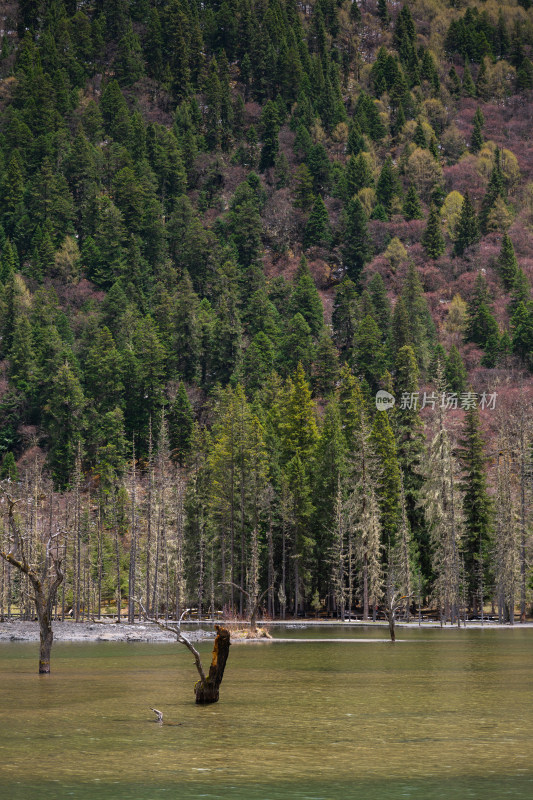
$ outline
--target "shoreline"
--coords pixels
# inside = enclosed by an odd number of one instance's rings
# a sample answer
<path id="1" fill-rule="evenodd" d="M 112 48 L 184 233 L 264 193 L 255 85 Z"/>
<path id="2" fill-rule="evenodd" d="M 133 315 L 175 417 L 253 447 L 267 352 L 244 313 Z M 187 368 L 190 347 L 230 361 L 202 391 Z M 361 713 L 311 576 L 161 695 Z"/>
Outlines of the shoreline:
<path id="1" fill-rule="evenodd" d="M 153 643 L 176 642 L 175 635 L 161 629 L 154 624 L 143 622 L 127 623 L 54 621 L 53 626 L 54 642 L 136 642 Z M 388 629 L 387 622 L 368 622 L 354 621 L 342 623 L 335 620 L 325 621 L 310 620 L 259 622 L 259 628 L 269 629 L 283 627 L 291 630 L 304 630 L 308 628 L 348 628 L 359 629 L 363 627 Z M 0 643 L 11 642 L 39 642 L 39 627 L 37 622 L 21 621 L 0 622 Z M 182 623 L 183 633 L 193 642 L 211 641 L 215 638 L 214 624 L 207 621 L 200 624 L 210 628 L 190 630 L 190 626 L 198 626 L 197 622 L 186 621 Z M 491 622 L 469 621 L 466 630 L 517 630 L 533 628 L 533 622 L 517 623 L 513 625 Z M 437 622 L 424 622 L 419 626 L 418 621 L 396 624 L 397 629 L 408 630 L 429 630 L 465 631 L 464 627 L 447 625 L 442 626 Z M 234 628 L 243 629 L 250 623 L 218 620 L 218 624 L 228 625 L 231 632 L 237 632 Z M 277 641 L 277 637 L 269 638 L 248 638 L 238 635 L 232 641 L 239 642 Z"/>
<path id="2" fill-rule="evenodd" d="M 171 642 L 176 642 L 176 635 L 161 629 L 157 625 L 143 622 L 137 622 L 133 624 L 110 622 L 90 622 L 54 621 L 52 625 L 54 636 L 54 642 L 146 642 L 150 643 Z M 0 643 L 7 642 L 39 642 L 39 626 L 37 622 L 25 621 L 0 622 Z M 183 631 L 192 642 L 197 642 L 213 640 L 216 632 L 199 630 L 188 632 Z"/>

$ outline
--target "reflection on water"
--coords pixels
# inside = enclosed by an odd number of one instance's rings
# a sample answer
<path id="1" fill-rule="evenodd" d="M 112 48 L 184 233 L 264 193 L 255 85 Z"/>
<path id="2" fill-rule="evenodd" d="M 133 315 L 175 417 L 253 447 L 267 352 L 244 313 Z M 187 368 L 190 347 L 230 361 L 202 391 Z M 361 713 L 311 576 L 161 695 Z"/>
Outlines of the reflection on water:
<path id="1" fill-rule="evenodd" d="M 36 645 L 5 644 L 0 647 L 0 796 L 13 800 L 46 800 L 66 797 L 147 800 L 160 797 L 259 800 L 336 800 L 344 797 L 365 800 L 434 800 L 532 798 L 533 772 L 530 759 L 533 730 L 532 674 L 533 630 L 399 631 L 400 641 L 395 646 L 377 641 L 382 631 L 347 628 L 332 631 L 308 628 L 304 632 L 277 630 L 276 636 L 368 638 L 368 642 L 304 641 L 233 645 L 218 705 L 197 708 L 194 703 L 195 670 L 189 652 L 173 644 L 56 644 L 53 655 L 53 675 L 36 676 Z M 162 709 L 167 720 L 181 725 L 157 725 L 150 705 Z M 200 647 L 207 656 L 209 643 Z"/>

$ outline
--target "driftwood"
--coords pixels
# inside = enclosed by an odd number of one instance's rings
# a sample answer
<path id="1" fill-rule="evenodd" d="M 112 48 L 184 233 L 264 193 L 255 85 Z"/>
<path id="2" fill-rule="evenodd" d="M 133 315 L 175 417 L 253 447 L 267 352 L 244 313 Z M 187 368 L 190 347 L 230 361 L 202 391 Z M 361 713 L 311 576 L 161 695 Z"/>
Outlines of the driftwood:
<path id="1" fill-rule="evenodd" d="M 225 628 L 215 625 L 216 634 L 212 655 L 212 659 L 208 675 L 206 676 L 201 663 L 200 655 L 189 639 L 181 631 L 181 622 L 188 609 L 183 612 L 179 621 L 175 624 L 161 621 L 149 616 L 146 609 L 140 600 L 135 600 L 140 608 L 144 619 L 157 625 L 162 629 L 173 633 L 176 637 L 178 642 L 183 644 L 193 655 L 199 678 L 194 687 L 197 704 L 209 704 L 219 701 L 219 688 L 222 681 L 226 663 L 229 654 L 230 640 L 230 632 Z M 156 709 L 151 709 L 156 713 Z"/>

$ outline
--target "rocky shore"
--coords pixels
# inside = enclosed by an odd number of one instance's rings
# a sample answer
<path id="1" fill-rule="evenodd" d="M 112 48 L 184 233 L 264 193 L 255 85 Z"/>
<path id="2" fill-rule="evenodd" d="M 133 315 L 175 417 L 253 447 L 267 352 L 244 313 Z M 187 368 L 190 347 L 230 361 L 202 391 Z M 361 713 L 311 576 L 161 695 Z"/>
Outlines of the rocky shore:
<path id="1" fill-rule="evenodd" d="M 175 635 L 161 629 L 154 624 L 144 622 L 132 624 L 107 622 L 103 623 L 89 622 L 78 623 L 66 621 L 53 623 L 54 638 L 55 642 L 100 642 L 104 641 L 119 642 L 171 642 L 176 640 Z M 39 640 L 39 627 L 37 622 L 28 622 L 12 621 L 0 623 L 0 642 L 12 641 L 17 642 L 35 642 Z M 215 631 L 193 630 L 183 630 L 188 639 L 194 642 L 213 639 L 215 635 Z"/>

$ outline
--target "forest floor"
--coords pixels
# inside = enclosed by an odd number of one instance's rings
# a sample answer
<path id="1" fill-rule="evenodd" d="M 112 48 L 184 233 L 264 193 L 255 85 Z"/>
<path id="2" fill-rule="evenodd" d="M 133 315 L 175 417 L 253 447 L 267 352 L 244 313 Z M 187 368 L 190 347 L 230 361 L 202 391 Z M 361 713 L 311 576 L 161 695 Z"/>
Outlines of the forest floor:
<path id="1" fill-rule="evenodd" d="M 103 641 L 122 642 L 168 642 L 175 641 L 175 636 L 169 632 L 165 631 L 150 623 L 138 622 L 132 624 L 111 622 L 80 622 L 67 621 L 53 623 L 54 640 L 67 642 L 99 642 Z M 39 640 L 39 627 L 37 622 L 19 621 L 0 622 L 0 642 L 12 641 L 17 642 L 33 642 Z M 335 627 L 342 624 L 334 620 L 328 621 L 305 620 L 293 621 L 287 620 L 283 622 L 269 622 L 265 624 L 266 629 L 282 625 L 286 627 L 304 630 L 308 627 Z M 261 630 L 260 636 L 253 638 L 246 634 L 240 622 L 238 630 L 232 629 L 235 623 L 226 623 L 230 628 L 233 641 L 264 641 L 271 638 Z M 185 625 L 182 632 L 193 642 L 213 639 L 216 631 L 199 629 L 191 630 Z M 484 629 L 504 628 L 511 629 L 510 625 L 502 625 L 492 621 L 484 621 Z M 418 620 L 407 623 L 398 622 L 396 627 L 418 629 Z M 422 621 L 421 628 L 440 628 L 439 622 Z M 516 622 L 513 629 L 533 628 L 533 620 L 522 624 Z M 467 624 L 468 629 L 481 628 L 481 621 L 471 620 Z M 369 625 L 386 628 L 388 624 L 381 622 L 365 622 L 365 627 Z M 362 622 L 343 623 L 355 628 L 361 627 Z M 457 626 L 447 624 L 443 629 L 450 630 L 457 630 Z"/>

